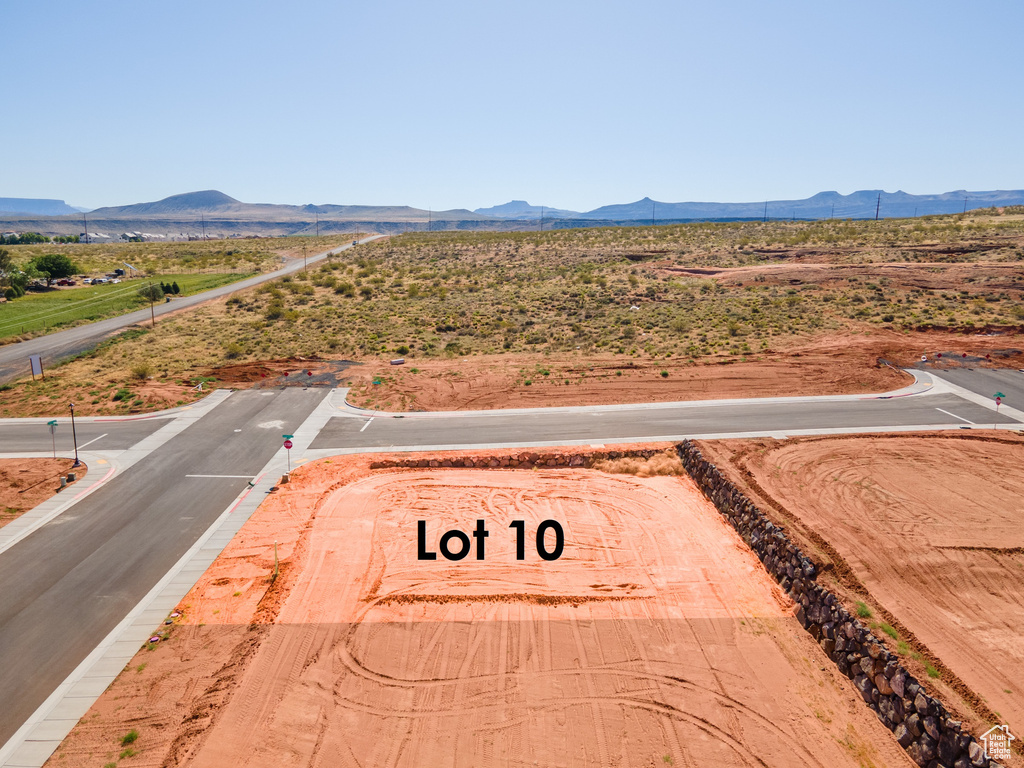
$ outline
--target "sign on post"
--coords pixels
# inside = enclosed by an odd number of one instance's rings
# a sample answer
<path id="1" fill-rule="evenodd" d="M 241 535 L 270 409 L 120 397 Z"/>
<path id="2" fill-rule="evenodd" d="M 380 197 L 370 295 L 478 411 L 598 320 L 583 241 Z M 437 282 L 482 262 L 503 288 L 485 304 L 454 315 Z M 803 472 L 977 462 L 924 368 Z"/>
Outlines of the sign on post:
<path id="1" fill-rule="evenodd" d="M 285 434 L 287 435 L 283 435 L 284 441 L 283 445 L 287 452 L 288 469 L 288 473 L 290 476 L 290 451 L 293 446 L 292 439 L 293 435 L 289 435 Z"/>
<path id="2" fill-rule="evenodd" d="M 51 433 L 51 437 L 53 452 L 53 458 L 56 459 L 55 450 L 55 434 L 57 427 L 57 420 L 50 420 L 47 424 Z"/>
<path id="3" fill-rule="evenodd" d="M 43 379 L 43 370 L 41 360 L 41 356 L 37 354 L 34 354 L 29 356 L 30 365 L 32 374 L 34 380 L 37 375 Z"/>
<path id="4" fill-rule="evenodd" d="M 994 397 L 996 404 L 996 413 L 998 417 L 999 408 L 1002 400 L 1005 396 L 1002 392 L 997 392 Z M 994 423 L 994 429 L 997 428 Z"/>

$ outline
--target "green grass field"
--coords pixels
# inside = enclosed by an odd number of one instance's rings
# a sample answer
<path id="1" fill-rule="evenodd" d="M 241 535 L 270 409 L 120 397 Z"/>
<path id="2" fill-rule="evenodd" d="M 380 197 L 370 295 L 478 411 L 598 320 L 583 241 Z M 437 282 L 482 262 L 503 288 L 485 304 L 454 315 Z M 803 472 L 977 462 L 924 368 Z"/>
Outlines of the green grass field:
<path id="1" fill-rule="evenodd" d="M 150 278 L 128 280 L 120 283 L 59 289 L 42 293 L 30 293 L 23 297 L 0 305 L 0 341 L 12 340 L 19 337 L 37 335 L 41 332 L 123 314 L 148 305 L 150 301 L 137 293 L 140 288 L 151 283 L 177 283 L 183 295 L 189 295 L 243 279 L 252 273 L 201 273 L 197 274 L 172 274 L 156 275 Z"/>

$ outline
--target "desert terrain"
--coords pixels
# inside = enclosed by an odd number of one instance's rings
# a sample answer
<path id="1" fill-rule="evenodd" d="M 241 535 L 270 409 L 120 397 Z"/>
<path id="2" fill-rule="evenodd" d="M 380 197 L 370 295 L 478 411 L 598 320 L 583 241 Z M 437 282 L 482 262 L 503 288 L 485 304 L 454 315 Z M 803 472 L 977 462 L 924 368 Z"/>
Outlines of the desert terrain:
<path id="1" fill-rule="evenodd" d="M 852 603 L 860 602 L 878 635 L 920 670 L 920 678 L 942 689 L 947 700 L 960 701 L 961 716 L 985 730 L 984 722 L 1008 723 L 1012 731 L 1024 728 L 1020 686 L 1024 673 L 1020 616 L 1024 605 L 1024 541 L 1022 523 L 1024 516 L 1024 438 L 1005 434 L 972 435 L 869 436 L 702 442 L 701 448 L 806 549 L 827 564 L 823 577 Z"/>
<path id="2" fill-rule="evenodd" d="M 968 354 L 970 363 L 1024 368 L 1024 219 L 992 209 L 958 216 L 882 221 L 746 222 L 511 233 L 413 232 L 364 244 L 312 269 L 116 336 L 101 348 L 54 371 L 45 382 L 23 381 L 0 390 L 0 416 L 46 415 L 53 394 L 72 393 L 87 414 L 135 414 L 186 403 L 200 396 L 197 386 L 253 386 L 252 370 L 270 369 L 259 385 L 281 384 L 289 363 L 292 375 L 316 363 L 346 368 L 321 385 L 351 386 L 350 401 L 360 407 L 399 411 L 463 409 L 885 391 L 906 381 L 878 359 L 906 366 L 934 353 Z M 168 243 L 152 257 L 169 270 L 176 254 L 193 265 L 261 263 L 270 256 L 253 245 Z"/>
<path id="3" fill-rule="evenodd" d="M 52 497 L 58 492 L 60 478 L 72 470 L 73 460 L 66 458 L 47 459 L 43 458 L 34 459 L 0 459 L 0 527 L 10 523 L 23 513 Z M 78 481 L 86 475 L 87 467 L 83 464 L 74 470 Z"/>
<path id="4" fill-rule="evenodd" d="M 793 607 L 728 525 L 685 476 L 640 477 L 587 470 L 369 470 L 369 457 L 346 457 L 307 465 L 263 505 L 181 604 L 165 639 L 141 651 L 47 764 L 73 765 L 117 757 L 123 732 L 136 728 L 132 765 L 708 765 L 911 765 L 908 759 L 792 616 Z M 489 531 L 484 560 L 417 560 L 417 521 L 426 520 L 426 547 L 436 552 L 441 532 L 456 527 L 469 532 L 480 518 Z M 548 518 L 564 525 L 565 547 L 561 558 L 544 562 L 534 550 L 534 531 Z M 517 561 L 512 520 L 525 521 L 525 560 Z M 271 584 L 274 540 L 281 559 L 281 576 Z"/>

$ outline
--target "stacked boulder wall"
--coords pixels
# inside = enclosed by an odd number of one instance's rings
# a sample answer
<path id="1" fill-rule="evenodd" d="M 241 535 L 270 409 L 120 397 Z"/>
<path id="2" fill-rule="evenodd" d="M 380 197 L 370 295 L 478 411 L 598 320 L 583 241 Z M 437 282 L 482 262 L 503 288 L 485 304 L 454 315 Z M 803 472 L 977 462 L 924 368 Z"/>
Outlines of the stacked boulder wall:
<path id="1" fill-rule="evenodd" d="M 631 450 L 593 450 L 567 451 L 563 450 L 544 452 L 525 451 L 506 455 L 478 455 L 462 454 L 440 458 L 390 458 L 371 461 L 370 469 L 407 468 L 514 468 L 518 469 L 547 468 L 590 468 L 599 462 L 628 458 L 649 459 L 666 451 L 658 448 L 648 449 Z"/>
<path id="2" fill-rule="evenodd" d="M 891 652 L 854 616 L 849 613 L 835 594 L 817 583 L 817 570 L 813 562 L 741 491 L 703 455 L 692 441 L 686 440 L 677 447 L 681 461 L 699 488 L 731 524 L 797 605 L 796 618 L 818 643 L 843 674 L 850 678 L 863 699 L 916 763 L 924 768 L 1001 768 L 1001 764 L 987 757 L 981 744 L 972 736 L 962 730 L 961 722 L 953 719 L 942 703 L 928 693 Z"/>

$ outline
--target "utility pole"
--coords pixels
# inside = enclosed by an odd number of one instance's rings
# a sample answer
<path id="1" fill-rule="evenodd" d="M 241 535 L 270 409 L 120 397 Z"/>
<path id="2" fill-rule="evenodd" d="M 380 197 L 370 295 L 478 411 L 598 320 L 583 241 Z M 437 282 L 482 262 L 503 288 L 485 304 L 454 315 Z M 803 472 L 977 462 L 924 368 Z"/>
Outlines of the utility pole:
<path id="1" fill-rule="evenodd" d="M 207 237 L 206 238 L 205 218 L 204 214 L 201 213 L 201 214 L 203 237 L 204 242 L 206 241 Z"/>
<path id="2" fill-rule="evenodd" d="M 302 245 L 303 250 L 304 268 L 304 272 L 308 271 L 307 270 L 307 263 L 306 259 L 307 255 L 306 243 L 304 241 Z"/>
<path id="3" fill-rule="evenodd" d="M 763 223 L 767 223 L 767 213 L 768 201 L 765 202 L 764 210 L 764 214 Z"/>
<path id="4" fill-rule="evenodd" d="M 152 326 L 155 327 L 155 321 L 154 298 L 155 288 L 154 284 L 150 283 L 148 292 L 151 303 L 151 318 Z"/>
<path id="5" fill-rule="evenodd" d="M 85 241 L 87 245 L 89 242 L 89 238 L 86 215 L 83 212 L 83 221 L 85 229 Z"/>
<path id="6" fill-rule="evenodd" d="M 314 212 L 316 213 L 316 236 L 319 241 L 319 227 L 318 212 Z"/>
<path id="7" fill-rule="evenodd" d="M 965 197 L 964 202 L 963 214 L 966 214 L 967 204 L 968 199 L 969 198 Z"/>
<path id="8" fill-rule="evenodd" d="M 878 221 L 879 217 L 880 207 L 880 193 L 879 193 L 876 204 L 876 212 L 875 221 Z"/>

